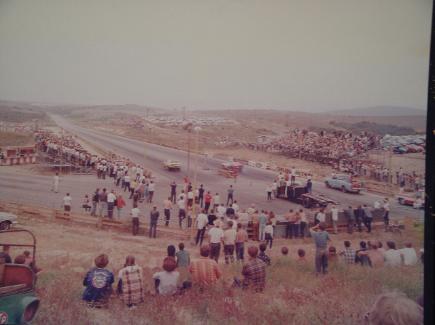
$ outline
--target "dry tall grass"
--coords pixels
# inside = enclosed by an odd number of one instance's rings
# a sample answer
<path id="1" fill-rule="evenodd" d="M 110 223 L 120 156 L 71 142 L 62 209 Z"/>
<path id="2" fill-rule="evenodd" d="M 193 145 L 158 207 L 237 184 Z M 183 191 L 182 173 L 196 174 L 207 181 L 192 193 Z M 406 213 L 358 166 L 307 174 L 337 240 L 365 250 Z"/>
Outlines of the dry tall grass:
<path id="1" fill-rule="evenodd" d="M 240 265 L 224 267 L 224 279 L 215 289 L 202 293 L 193 289 L 181 296 L 167 298 L 147 294 L 145 302 L 136 309 L 128 310 L 114 295 L 108 309 L 97 310 L 89 309 L 81 302 L 82 285 L 82 274 L 71 269 L 55 269 L 56 261 L 53 261 L 52 269 L 41 274 L 38 280 L 38 294 L 43 302 L 34 324 L 217 324 L 221 323 L 230 324 L 352 324 L 359 323 L 377 295 L 384 291 L 397 290 L 404 292 L 412 299 L 416 299 L 422 292 L 422 266 L 374 269 L 357 266 L 347 266 L 338 262 L 330 265 L 330 272 L 327 276 L 316 277 L 313 272 L 313 263 L 300 264 L 289 258 L 280 257 L 275 260 L 272 266 L 267 269 L 267 289 L 262 295 L 229 288 L 232 277 L 240 272 Z M 144 272 L 146 279 L 151 279 L 152 270 L 145 268 Z M 150 280 L 146 285 L 151 292 L 152 284 Z"/>

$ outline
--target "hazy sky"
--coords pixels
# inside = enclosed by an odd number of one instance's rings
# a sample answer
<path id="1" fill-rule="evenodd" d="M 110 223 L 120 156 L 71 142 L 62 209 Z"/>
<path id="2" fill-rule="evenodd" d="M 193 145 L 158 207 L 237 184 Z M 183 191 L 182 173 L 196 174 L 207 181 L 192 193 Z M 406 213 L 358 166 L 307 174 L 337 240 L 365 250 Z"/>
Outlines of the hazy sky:
<path id="1" fill-rule="evenodd" d="M 0 99 L 93 104 L 120 104 L 131 103 L 170 108 L 268 108 L 315 111 L 381 105 L 394 105 L 426 108 L 432 2 L 428 0 L 223 0 L 163 0 L 149 1 L 117 0 L 74 0 L 30 1 L 0 0 Z"/>

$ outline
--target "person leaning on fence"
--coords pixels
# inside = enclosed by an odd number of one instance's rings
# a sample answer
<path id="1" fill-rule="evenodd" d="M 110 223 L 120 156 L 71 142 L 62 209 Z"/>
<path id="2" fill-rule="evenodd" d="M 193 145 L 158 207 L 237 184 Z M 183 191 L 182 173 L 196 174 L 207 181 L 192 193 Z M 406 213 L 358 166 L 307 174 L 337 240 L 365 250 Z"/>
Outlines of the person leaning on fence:
<path id="1" fill-rule="evenodd" d="M 93 307 L 100 308 L 106 306 L 108 299 L 112 292 L 112 285 L 114 282 L 114 274 L 105 268 L 109 262 L 108 256 L 105 254 L 101 254 L 95 258 L 95 267 L 88 271 L 84 279 L 83 284 L 86 287 L 83 295 L 82 299 L 87 302 L 89 307 Z"/>
<path id="2" fill-rule="evenodd" d="M 144 290 L 143 285 L 143 281 L 142 268 L 135 264 L 135 260 L 134 256 L 128 255 L 126 259 L 124 266 L 118 273 L 118 281 L 117 292 L 120 296 L 122 300 L 127 306 L 131 308 L 144 301 L 143 298 Z"/>
<path id="3" fill-rule="evenodd" d="M 326 229 L 326 224 L 322 222 L 315 226 L 310 229 L 310 233 L 315 243 L 316 250 L 315 257 L 315 261 L 316 275 L 319 275 L 320 273 L 327 274 L 328 262 L 327 243 L 330 239 L 328 233 L 325 229 Z"/>

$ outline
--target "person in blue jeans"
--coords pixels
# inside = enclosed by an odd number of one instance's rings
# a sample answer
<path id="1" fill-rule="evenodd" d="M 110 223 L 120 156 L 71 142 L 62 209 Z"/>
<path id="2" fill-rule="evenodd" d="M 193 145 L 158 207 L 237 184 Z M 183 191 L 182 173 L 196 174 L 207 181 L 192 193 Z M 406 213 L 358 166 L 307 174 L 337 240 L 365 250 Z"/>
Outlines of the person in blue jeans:
<path id="1" fill-rule="evenodd" d="M 89 307 L 94 307 L 99 308 L 104 307 L 107 303 L 108 299 L 112 292 L 112 285 L 114 282 L 114 274 L 105 268 L 109 262 L 107 254 L 102 254 L 97 256 L 94 261 L 96 266 L 88 271 L 84 279 L 83 284 L 86 287 L 83 295 L 82 299 L 87 302 Z"/>
<path id="2" fill-rule="evenodd" d="M 324 222 L 320 222 L 320 223 L 310 229 L 310 236 L 314 239 L 316 250 L 315 257 L 315 261 L 316 275 L 319 275 L 320 273 L 327 274 L 328 262 L 327 242 L 330 241 L 329 235 L 326 230 L 326 225 Z"/>

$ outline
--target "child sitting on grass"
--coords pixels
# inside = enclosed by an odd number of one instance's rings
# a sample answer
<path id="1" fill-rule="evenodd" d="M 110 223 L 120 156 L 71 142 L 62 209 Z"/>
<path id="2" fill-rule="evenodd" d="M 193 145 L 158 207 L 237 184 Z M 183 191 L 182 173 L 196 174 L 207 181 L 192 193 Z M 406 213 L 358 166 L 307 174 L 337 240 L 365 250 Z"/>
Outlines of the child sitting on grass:
<path id="1" fill-rule="evenodd" d="M 298 249 L 297 254 L 298 254 L 298 258 L 297 261 L 301 263 L 306 263 L 306 261 L 305 254 L 306 254 L 304 249 Z"/>
<path id="2" fill-rule="evenodd" d="M 270 257 L 265 254 L 265 251 L 267 247 L 267 244 L 263 243 L 259 245 L 260 253 L 258 255 L 258 259 L 262 260 L 267 265 L 271 265 L 271 261 Z"/>

